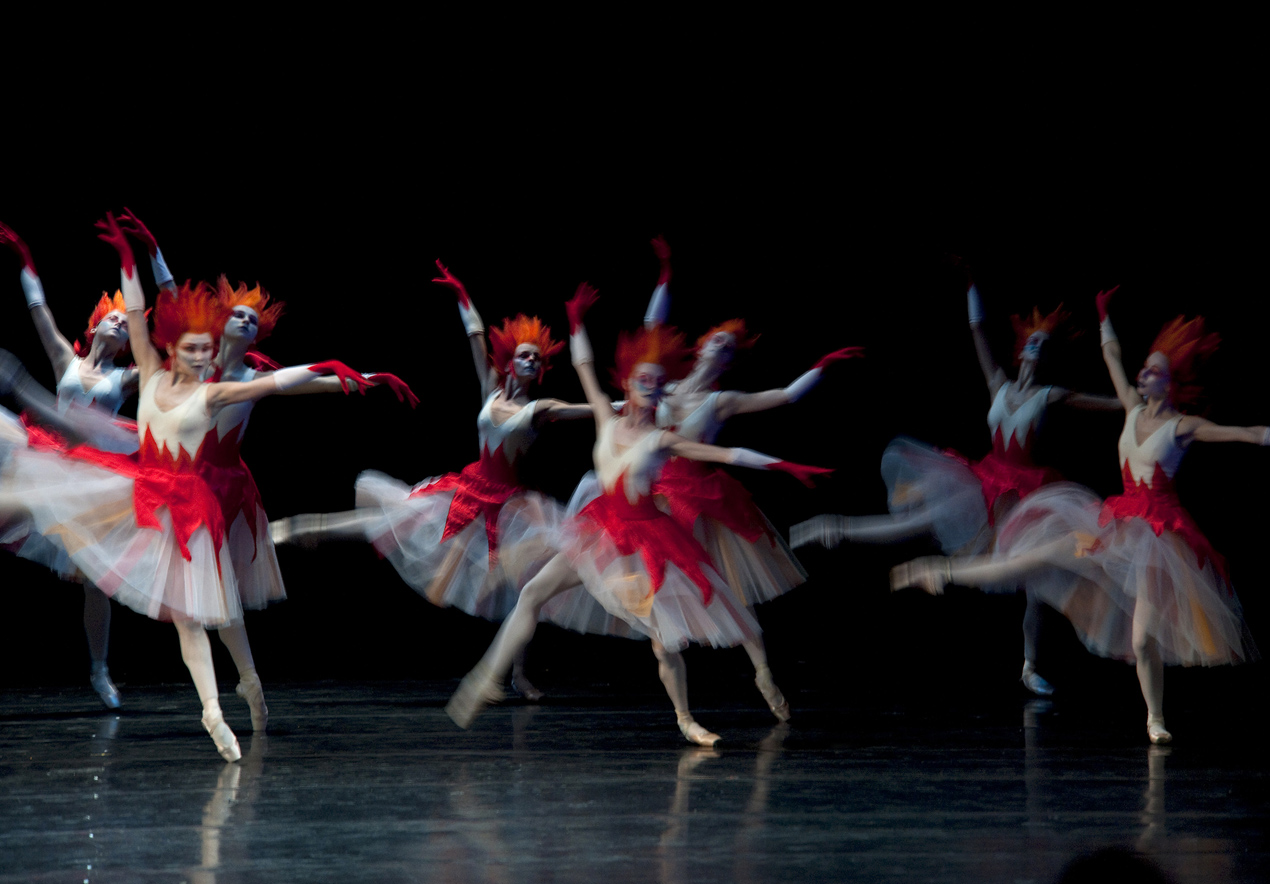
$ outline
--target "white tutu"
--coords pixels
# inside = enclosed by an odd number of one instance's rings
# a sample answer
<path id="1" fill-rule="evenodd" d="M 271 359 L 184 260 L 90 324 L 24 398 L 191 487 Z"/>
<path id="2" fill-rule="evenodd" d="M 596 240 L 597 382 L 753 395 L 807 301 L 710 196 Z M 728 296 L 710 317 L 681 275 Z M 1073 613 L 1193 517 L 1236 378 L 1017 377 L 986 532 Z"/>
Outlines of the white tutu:
<path id="1" fill-rule="evenodd" d="M 244 609 L 257 610 L 287 598 L 273 543 L 269 534 L 269 522 L 264 510 L 256 506 L 256 523 L 254 535 L 245 514 L 240 511 L 227 532 L 226 546 L 232 563 L 241 604 Z"/>
<path id="2" fill-rule="evenodd" d="M 411 497 L 412 492 L 436 484 L 441 476 L 412 487 L 377 471 L 364 471 L 356 481 L 356 504 L 361 510 L 375 514 L 365 533 L 378 551 L 393 564 L 402 579 L 435 605 L 455 607 L 470 614 L 493 620 L 502 620 L 515 606 L 519 591 L 556 552 L 562 510 L 559 504 L 538 493 L 521 490 L 509 496 L 498 511 L 496 533 L 498 546 L 492 563 L 485 516 L 480 514 L 443 542 L 443 536 L 457 490 L 453 487 Z"/>
<path id="3" fill-rule="evenodd" d="M 1056 483 L 1029 495 L 1014 509 L 999 529 L 996 555 L 1008 560 L 1038 552 L 1047 564 L 1029 573 L 1024 580 L 1027 591 L 1067 616 L 1088 649 L 1100 656 L 1133 662 L 1133 624 L 1135 609 L 1158 645 L 1164 664 L 1216 665 L 1254 660 L 1258 654 L 1244 624 L 1239 600 L 1212 560 L 1202 559 L 1180 535 L 1166 529 L 1158 537 L 1146 519 L 1110 519 L 1106 525 L 1098 525 L 1103 502 L 1088 490 L 1072 483 Z"/>
<path id="4" fill-rule="evenodd" d="M 774 599 L 807 581 L 807 574 L 793 554 L 785 540 L 764 517 L 767 533 L 752 543 L 715 519 L 703 516 L 696 521 L 693 533 L 695 538 L 705 549 L 734 599 L 747 608 Z"/>
<path id="5" fill-rule="evenodd" d="M 944 553 L 968 555 L 986 551 L 993 540 L 981 482 L 967 464 L 952 456 L 907 437 L 898 437 L 889 444 L 882 457 L 881 471 L 888 490 L 888 506 L 892 514 L 903 517 L 920 513 L 930 520 L 932 533 Z"/>

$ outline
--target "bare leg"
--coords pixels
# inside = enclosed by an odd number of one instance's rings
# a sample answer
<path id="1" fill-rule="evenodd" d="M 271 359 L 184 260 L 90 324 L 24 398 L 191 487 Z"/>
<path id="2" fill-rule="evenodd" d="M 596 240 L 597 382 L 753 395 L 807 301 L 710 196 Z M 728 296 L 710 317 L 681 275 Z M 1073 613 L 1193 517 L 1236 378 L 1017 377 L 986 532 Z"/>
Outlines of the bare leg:
<path id="1" fill-rule="evenodd" d="M 1136 669 L 1142 694 L 1148 709 L 1147 729 L 1150 742 L 1159 744 L 1171 742 L 1172 736 L 1165 727 L 1163 711 L 1163 663 L 1157 642 L 1151 635 L 1154 618 L 1151 606 L 1142 602 L 1144 587 L 1139 586 L 1139 600 L 1134 610 L 1132 642 L 1136 661 Z"/>
<path id="2" fill-rule="evenodd" d="M 107 663 L 111 617 L 110 599 L 96 587 L 86 583 L 84 587 L 84 603 L 83 623 L 88 642 L 91 660 L 90 682 L 107 708 L 120 708 L 121 698 L 109 675 Z"/>
<path id="3" fill-rule="evenodd" d="M 1054 687 L 1036 671 L 1037 647 L 1041 615 L 1040 609 L 1041 603 L 1032 593 L 1026 593 L 1026 607 L 1022 625 L 1025 652 L 1021 681 L 1032 693 L 1045 697 L 1050 696 L 1054 693 Z"/>
<path id="4" fill-rule="evenodd" d="M 249 703 L 254 733 L 264 733 L 267 729 L 268 709 L 263 696 L 262 686 L 256 670 L 244 624 L 238 623 L 219 628 L 218 633 L 220 639 L 229 651 L 238 671 L 240 680 L 235 693 Z"/>
<path id="5" fill-rule="evenodd" d="M 182 657 L 190 673 L 203 707 L 202 723 L 211 736 L 221 756 L 228 761 L 237 761 L 241 756 L 238 743 L 232 731 L 224 721 L 218 698 L 218 692 L 210 646 L 205 629 L 200 624 L 178 620 L 175 624 L 180 641 Z"/>
<path id="6" fill-rule="evenodd" d="M 557 555 L 524 587 L 519 596 L 516 607 L 503 623 L 486 653 L 464 679 L 446 707 L 447 714 L 461 727 L 466 728 L 484 706 L 501 699 L 503 683 L 517 656 L 522 654 L 534 635 L 542 606 L 554 596 L 580 583 L 579 578 L 562 555 Z"/>
<path id="7" fill-rule="evenodd" d="M 1075 542 L 1070 538 L 1060 538 L 1046 545 L 1009 559 L 998 559 L 991 556 L 977 556 L 957 558 L 923 557 L 893 568 L 891 572 L 892 589 L 896 590 L 911 586 L 917 586 L 934 595 L 942 594 L 944 587 L 950 583 L 972 587 L 1006 582 L 1021 583 L 1030 572 L 1047 567 L 1059 567 L 1074 571 L 1082 570 L 1079 559 L 1075 555 Z"/>
<path id="8" fill-rule="evenodd" d="M 922 511 L 902 516 L 882 516 L 850 517 L 838 515 L 822 515 L 792 526 L 790 533 L 790 545 L 795 548 L 815 543 L 819 543 L 829 548 L 835 547 L 843 540 L 862 543 L 894 543 L 930 535 L 932 523 L 929 513 Z"/>
<path id="9" fill-rule="evenodd" d="M 652 643 L 652 649 L 658 661 L 659 676 L 673 704 L 680 730 L 689 741 L 699 745 L 713 747 L 721 738 L 696 722 L 689 711 L 686 666 L 680 653 L 676 651 L 671 651 L 654 639 Z"/>
<path id="10" fill-rule="evenodd" d="M 324 540 L 366 540 L 365 528 L 374 517 L 374 511 L 357 509 L 349 511 L 327 514 L 301 514 L 272 521 L 269 526 L 272 541 L 277 545 L 292 543 L 314 543 Z"/>
<path id="11" fill-rule="evenodd" d="M 789 704 L 775 683 L 769 666 L 764 641 L 760 635 L 741 643 L 748 655 L 756 672 L 755 682 L 773 714 L 782 722 L 788 721 L 791 716 Z"/>

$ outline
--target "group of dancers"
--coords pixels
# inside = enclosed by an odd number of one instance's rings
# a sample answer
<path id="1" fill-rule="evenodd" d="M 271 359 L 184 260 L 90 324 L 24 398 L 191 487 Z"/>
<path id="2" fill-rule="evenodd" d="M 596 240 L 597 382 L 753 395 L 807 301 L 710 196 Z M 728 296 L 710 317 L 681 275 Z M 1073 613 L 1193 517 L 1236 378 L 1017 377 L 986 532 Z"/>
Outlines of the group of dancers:
<path id="1" fill-rule="evenodd" d="M 370 470 L 357 478 L 355 510 L 268 520 L 240 451 L 251 408 L 268 394 L 361 391 L 383 384 L 414 406 L 414 393 L 390 373 L 361 374 L 334 360 L 282 368 L 255 348 L 276 326 L 283 308 L 258 286 L 175 282 L 154 236 L 131 211 L 97 224 L 121 261 L 121 291 L 98 302 L 81 344 L 71 345 L 54 324 L 30 250 L 15 232 L 0 224 L 0 240 L 21 258 L 21 287 L 59 384 L 53 399 L 9 355 L 0 360 L 0 386 L 24 411 L 21 420 L 0 409 L 0 545 L 83 584 L 92 684 L 109 708 L 121 704 L 107 666 L 111 598 L 154 619 L 172 622 L 202 706 L 202 723 L 226 761 L 242 755 L 221 710 L 207 630 L 214 628 L 233 658 L 255 732 L 267 729 L 268 713 L 242 613 L 286 598 L 274 544 L 331 539 L 368 541 L 428 601 L 501 622 L 497 636 L 445 708 L 461 728 L 511 687 L 531 700 L 542 696 L 523 671 L 524 652 L 541 621 L 584 632 L 648 640 L 683 736 L 711 747 L 721 738 L 693 719 L 682 652 L 689 643 L 744 647 L 754 667 L 756 688 L 779 721 L 790 719 L 790 706 L 774 680 L 753 607 L 801 585 L 807 573 L 742 485 L 719 465 L 786 472 L 806 485 L 827 472 L 748 449 L 713 445 L 728 418 L 794 403 L 813 389 L 829 366 L 863 354 L 857 346 L 830 353 L 785 387 L 750 394 L 722 389 L 720 382 L 737 352 L 755 343 L 742 319 L 729 320 L 703 334 L 693 347 L 668 323 L 671 250 L 660 237 L 653 242 L 662 270 L 641 327 L 618 337 L 611 380 L 624 398 L 613 401 L 598 378 L 584 319 L 598 297 L 585 282 L 567 304 L 569 353 L 587 400 L 576 404 L 536 396 L 551 361 L 565 346 L 539 318 L 520 314 L 487 331 L 466 288 L 439 260 L 436 283 L 454 292 L 481 386 L 477 462 L 412 485 Z M 1017 318 L 1019 375 L 1013 381 L 995 361 L 981 327 L 984 311 L 973 283 L 968 290 L 970 329 L 990 393 L 991 454 L 979 462 L 901 438 L 882 456 L 891 514 L 871 517 L 821 516 L 792 528 L 794 543 L 884 542 L 929 535 L 950 558 L 919 558 L 892 571 L 892 588 L 917 586 L 938 595 L 949 582 L 1025 594 L 1023 683 L 1039 695 L 1054 691 L 1037 670 L 1035 648 L 1041 603 L 1063 612 L 1093 653 L 1134 662 L 1148 709 L 1148 738 L 1164 743 L 1162 666 L 1243 662 L 1256 656 L 1223 562 L 1179 504 L 1171 479 L 1192 440 L 1270 443 L 1270 429 L 1223 427 L 1179 411 L 1195 388 L 1195 371 L 1217 342 L 1199 319 L 1166 325 L 1133 385 L 1127 378 L 1108 312 L 1112 292 L 1098 293 L 1103 352 L 1117 395 L 1105 398 L 1036 384 L 1036 366 L 1064 312 Z M 1031 460 L 1045 408 L 1060 401 L 1077 407 L 1126 410 L 1119 450 L 1126 494 L 1103 501 Z M 582 479 L 567 506 L 524 486 L 517 467 L 541 430 L 554 421 L 584 419 L 595 422 L 594 470 Z M 128 237 L 145 244 L 158 293 L 149 311 Z M 117 418 L 121 404 L 138 394 L 136 424 Z"/>

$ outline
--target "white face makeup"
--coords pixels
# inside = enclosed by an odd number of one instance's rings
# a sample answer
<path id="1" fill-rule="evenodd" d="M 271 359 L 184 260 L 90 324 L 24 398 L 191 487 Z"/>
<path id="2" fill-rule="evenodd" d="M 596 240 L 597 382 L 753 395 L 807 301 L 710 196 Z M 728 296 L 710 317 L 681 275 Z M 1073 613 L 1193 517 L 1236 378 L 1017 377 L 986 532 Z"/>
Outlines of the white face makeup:
<path id="1" fill-rule="evenodd" d="M 176 368 L 178 364 L 186 371 L 200 377 L 203 375 L 215 354 L 215 346 L 211 333 L 185 333 L 178 341 L 175 347 L 167 348 Z"/>
<path id="2" fill-rule="evenodd" d="M 105 335 L 104 339 L 116 341 L 121 346 L 129 340 L 126 316 L 118 311 L 113 311 L 105 315 L 95 329 L 94 336 Z"/>
<path id="3" fill-rule="evenodd" d="M 1150 354 L 1137 377 L 1137 392 L 1145 398 L 1164 398 L 1168 396 L 1170 391 L 1171 378 L 1168 359 L 1161 353 L 1157 351 Z"/>
<path id="4" fill-rule="evenodd" d="M 666 371 L 660 365 L 649 363 L 640 363 L 632 371 L 625 385 L 629 397 L 637 406 L 646 407 L 655 407 L 662 397 L 666 378 Z"/>
<path id="5" fill-rule="evenodd" d="M 223 333 L 225 337 L 251 341 L 257 336 L 259 329 L 259 318 L 257 312 L 251 307 L 244 305 L 238 305 L 233 308 L 230 316 L 225 325 Z"/>
<path id="6" fill-rule="evenodd" d="M 526 342 L 518 345 L 513 356 L 512 369 L 516 377 L 524 379 L 537 379 L 540 375 L 542 368 L 541 352 L 536 345 Z"/>
<path id="7" fill-rule="evenodd" d="M 722 365 L 729 365 L 735 353 L 737 341 L 736 336 L 728 332 L 720 331 L 711 336 L 701 347 L 699 351 L 699 358 L 713 361 Z"/>
<path id="8" fill-rule="evenodd" d="M 1044 344 L 1048 341 L 1049 337 L 1047 333 L 1038 331 L 1029 336 L 1022 349 L 1020 355 L 1022 361 L 1028 361 L 1035 362 L 1039 361 Z"/>

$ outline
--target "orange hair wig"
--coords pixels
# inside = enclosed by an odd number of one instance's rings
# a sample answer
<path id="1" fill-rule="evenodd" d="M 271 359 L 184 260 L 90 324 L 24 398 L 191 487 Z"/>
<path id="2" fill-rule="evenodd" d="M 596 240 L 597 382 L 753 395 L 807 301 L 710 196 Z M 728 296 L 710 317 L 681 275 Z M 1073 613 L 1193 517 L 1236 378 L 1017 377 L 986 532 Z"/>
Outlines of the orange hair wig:
<path id="1" fill-rule="evenodd" d="M 121 292 L 117 290 L 113 297 L 104 291 L 89 318 L 87 328 L 84 335 L 85 344 L 81 351 L 78 341 L 74 348 L 77 355 L 85 353 L 91 348 L 96 329 L 106 315 L 112 312 L 118 312 L 126 315 L 127 309 Z M 126 342 L 120 353 L 127 353 L 131 347 Z"/>
<path id="2" fill-rule="evenodd" d="M 216 296 L 224 312 L 227 320 L 234 307 L 245 306 L 255 311 L 259 321 L 255 343 L 259 343 L 271 334 L 284 310 L 284 302 L 271 302 L 270 296 L 258 283 L 253 289 L 248 289 L 245 283 L 240 283 L 236 288 L 230 285 L 225 275 L 221 275 L 216 282 Z"/>
<path id="3" fill-rule="evenodd" d="M 1022 351 L 1028 339 L 1034 334 L 1039 332 L 1052 336 L 1056 328 L 1067 321 L 1071 314 L 1063 309 L 1061 302 L 1050 314 L 1042 316 L 1035 305 L 1030 315 L 1025 319 L 1016 314 L 1011 316 L 1011 323 L 1016 335 L 1015 362 L 1021 361 Z"/>
<path id="4" fill-rule="evenodd" d="M 755 345 L 760 335 L 748 336 L 748 330 L 744 320 L 740 318 L 734 318 L 715 326 L 709 330 L 698 339 L 695 346 L 695 350 L 699 351 L 714 335 L 723 332 L 729 333 L 736 339 L 736 349 L 747 349 Z"/>
<path id="5" fill-rule="evenodd" d="M 550 328 L 542 323 L 538 317 L 528 317 L 523 313 L 511 318 L 505 319 L 501 325 L 490 329 L 489 336 L 492 348 L 492 359 L 495 370 L 500 374 L 505 374 L 518 346 L 524 343 L 532 344 L 538 348 L 541 356 L 540 380 L 549 367 L 550 359 L 564 348 L 564 343 L 552 340 Z"/>
<path id="6" fill-rule="evenodd" d="M 1201 388 L 1194 380 L 1199 363 L 1215 352 L 1221 342 L 1218 333 L 1205 333 L 1203 316 L 1188 321 L 1180 315 L 1165 325 L 1152 344 L 1149 352 L 1161 352 L 1168 360 L 1171 380 L 1170 393 L 1175 404 L 1193 404 L 1199 397 Z"/>
<path id="7" fill-rule="evenodd" d="M 686 376 L 689 368 L 685 336 L 671 327 L 660 325 L 652 329 L 641 328 L 633 333 L 619 333 L 616 351 L 616 365 L 611 375 L 616 387 L 621 388 L 636 366 L 643 363 L 657 364 L 666 370 L 667 380 L 677 380 Z"/>
<path id="8" fill-rule="evenodd" d="M 214 344 L 218 346 L 228 313 L 220 302 L 215 289 L 207 283 L 199 282 L 192 285 L 187 281 L 181 285 L 175 295 L 167 290 L 161 291 L 154 313 L 152 340 L 161 353 L 166 353 L 168 347 L 176 345 L 182 335 L 207 333 L 212 336 Z"/>

